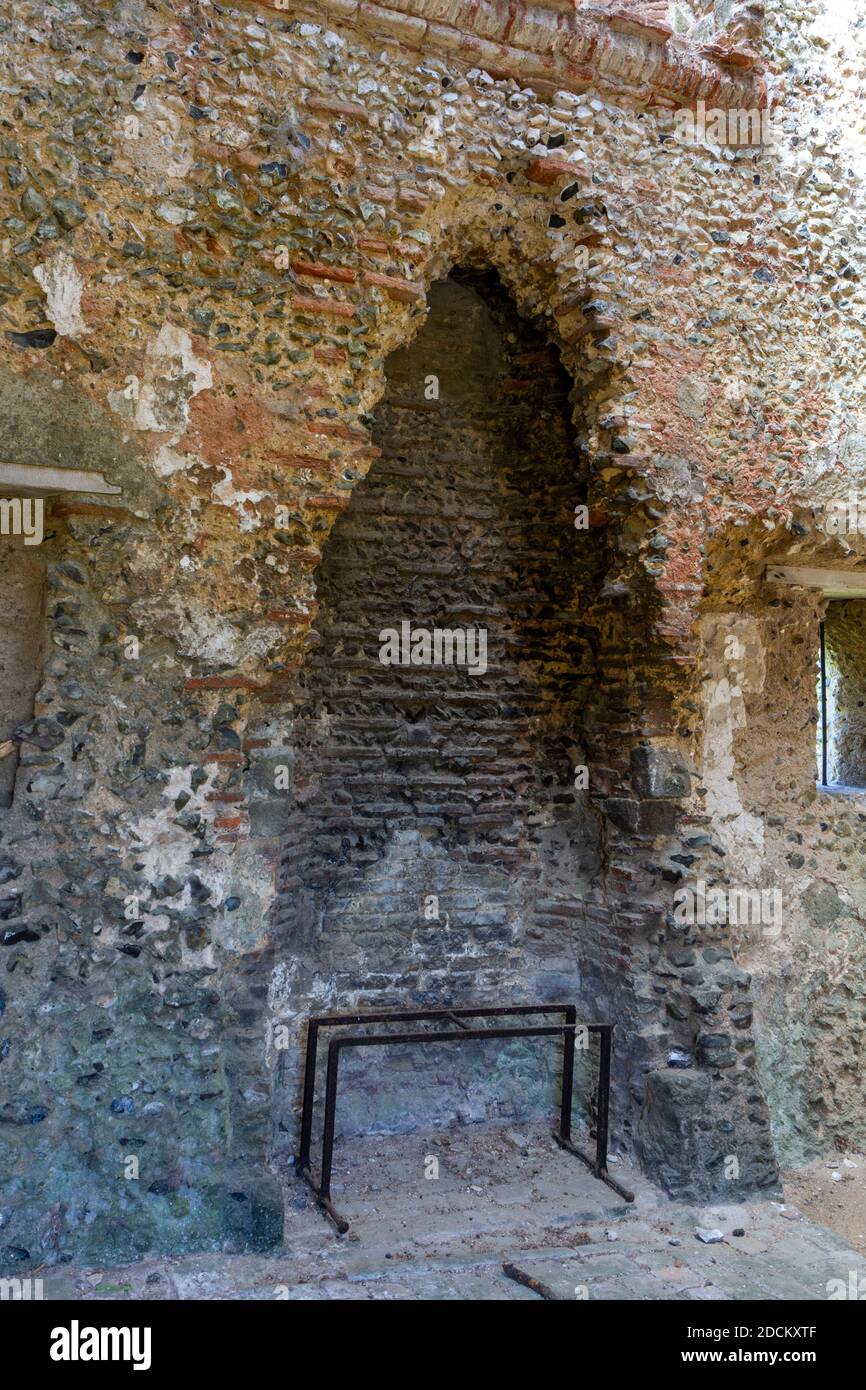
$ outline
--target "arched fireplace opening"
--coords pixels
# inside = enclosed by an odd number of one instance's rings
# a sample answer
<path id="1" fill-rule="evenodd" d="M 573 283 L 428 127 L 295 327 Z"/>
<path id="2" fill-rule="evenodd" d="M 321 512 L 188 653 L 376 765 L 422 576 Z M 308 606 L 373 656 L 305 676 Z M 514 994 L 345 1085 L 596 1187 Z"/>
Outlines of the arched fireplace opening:
<path id="1" fill-rule="evenodd" d="M 373 432 L 379 455 L 331 533 L 317 577 L 317 639 L 302 676 L 295 718 L 295 791 L 275 912 L 273 1008 L 297 1033 L 298 1045 L 282 1053 L 278 1147 L 291 1148 L 303 1022 L 311 1013 L 350 1009 L 548 1001 L 576 1001 L 587 1019 L 608 1018 L 599 828 L 586 791 L 582 721 L 597 682 L 593 635 L 583 616 L 599 576 L 598 546 L 581 505 L 585 485 L 574 443 L 568 379 L 551 344 L 518 313 L 494 272 L 460 268 L 430 291 L 428 318 L 411 345 L 391 355 Z M 371 1049 L 346 1058 L 337 1125 L 344 1132 L 407 1130 L 456 1119 L 519 1118 L 555 1103 L 559 1049 L 551 1042 L 524 1041 L 496 1048 L 484 1043 L 423 1051 Z"/>

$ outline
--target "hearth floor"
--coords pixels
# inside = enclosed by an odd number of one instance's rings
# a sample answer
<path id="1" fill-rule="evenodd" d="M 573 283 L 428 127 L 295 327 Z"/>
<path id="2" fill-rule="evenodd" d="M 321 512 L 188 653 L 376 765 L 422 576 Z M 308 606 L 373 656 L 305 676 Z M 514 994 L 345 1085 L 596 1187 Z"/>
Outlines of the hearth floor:
<path id="1" fill-rule="evenodd" d="M 770 1200 L 704 1207 L 669 1200 L 626 1163 L 611 1163 L 613 1175 L 636 1194 L 634 1205 L 625 1202 L 553 1143 L 546 1128 L 494 1129 L 472 1124 L 432 1136 L 373 1137 L 340 1142 L 335 1152 L 334 1201 L 352 1225 L 342 1238 L 316 1209 L 307 1187 L 292 1175 L 287 1181 L 284 1250 L 262 1255 L 206 1254 L 153 1258 L 111 1268 L 58 1267 L 40 1270 L 46 1299 L 102 1299 L 349 1300 L 535 1300 L 540 1294 L 504 1275 L 503 1265 L 512 1264 L 560 1299 L 622 1300 L 826 1300 L 839 1279 L 847 1289 L 856 1276 L 866 1285 L 866 1259 L 834 1233 L 805 1219 L 795 1208 Z M 695 1231 L 721 1230 L 721 1242 L 703 1243 Z"/>

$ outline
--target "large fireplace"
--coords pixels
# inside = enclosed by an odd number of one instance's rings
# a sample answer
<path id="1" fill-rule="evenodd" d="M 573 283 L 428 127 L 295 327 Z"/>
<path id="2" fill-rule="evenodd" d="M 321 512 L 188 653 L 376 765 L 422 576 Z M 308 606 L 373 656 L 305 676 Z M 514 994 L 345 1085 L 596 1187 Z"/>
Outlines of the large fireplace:
<path id="1" fill-rule="evenodd" d="M 374 426 L 378 457 L 331 534 L 317 581 L 317 643 L 307 663 L 296 713 L 295 799 L 286 843 L 276 917 L 274 1005 L 300 1038 L 306 1015 L 331 1009 L 575 1000 L 589 1019 L 609 1017 L 611 1004 L 601 945 L 606 919 L 601 899 L 599 829 L 586 789 L 582 715 L 596 679 L 593 645 L 581 614 L 595 581 L 595 544 L 580 506 L 581 480 L 574 450 L 568 382 L 554 349 L 519 316 L 494 274 L 463 269 L 433 287 L 428 319 L 410 346 L 392 355 Z M 405 1129 L 450 1119 L 514 1118 L 552 1103 L 558 1082 L 556 1044 L 536 1040 L 494 1049 L 486 1044 L 381 1057 L 372 1049 L 347 1059 L 338 1122 L 343 1131 Z M 296 1046 L 284 1056 L 285 1106 L 296 1098 Z M 280 1127 L 293 1131 L 287 1107 Z"/>

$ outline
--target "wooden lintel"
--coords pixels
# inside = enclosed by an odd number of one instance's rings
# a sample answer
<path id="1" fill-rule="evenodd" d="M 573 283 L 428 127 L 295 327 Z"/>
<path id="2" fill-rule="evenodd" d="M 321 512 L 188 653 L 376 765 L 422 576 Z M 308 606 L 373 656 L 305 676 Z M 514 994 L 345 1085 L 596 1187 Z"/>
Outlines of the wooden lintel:
<path id="1" fill-rule="evenodd" d="M 107 482 L 101 473 L 81 469 L 48 467 L 20 464 L 0 463 L 0 493 L 13 493 L 18 492 L 42 494 L 77 493 L 120 494 L 122 489 Z"/>
<path id="2" fill-rule="evenodd" d="M 765 573 L 765 581 L 816 590 L 828 598 L 866 598 L 866 570 L 843 570 L 813 567 L 800 567 L 768 566 Z"/>

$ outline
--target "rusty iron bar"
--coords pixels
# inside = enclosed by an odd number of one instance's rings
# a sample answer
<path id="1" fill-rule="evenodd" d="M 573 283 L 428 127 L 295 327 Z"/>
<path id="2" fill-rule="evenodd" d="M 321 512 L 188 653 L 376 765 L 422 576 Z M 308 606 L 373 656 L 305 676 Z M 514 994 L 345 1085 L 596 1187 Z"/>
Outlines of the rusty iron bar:
<path id="1" fill-rule="evenodd" d="M 532 1276 L 511 1262 L 502 1265 L 503 1272 L 508 1278 L 530 1290 L 546 1301 L 563 1301 L 557 1293 L 548 1285 Z"/>
<path id="2" fill-rule="evenodd" d="M 561 1126 L 559 1133 L 553 1132 L 554 1140 L 564 1149 L 580 1159 L 588 1166 L 595 1176 L 628 1202 L 634 1202 L 634 1194 L 610 1175 L 607 1168 L 607 1161 L 609 1134 L 609 1105 L 612 1044 L 612 1028 L 601 1029 L 598 1084 L 597 1089 L 596 1152 L 594 1160 L 571 1142 L 570 1133 Z"/>
<path id="3" fill-rule="evenodd" d="M 594 1161 L 571 1143 L 571 1129 L 576 1020 L 575 1004 L 548 1004 L 400 1011 L 359 1012 L 316 1016 L 309 1020 L 305 1060 L 302 1124 L 297 1170 L 313 1191 L 318 1206 L 327 1214 L 340 1235 L 348 1232 L 349 1224 L 330 1199 L 340 1054 L 343 1049 L 372 1046 L 558 1036 L 563 1038 L 562 1082 L 559 1130 L 552 1133 L 559 1146 L 585 1162 L 596 1177 L 629 1202 L 635 1197 L 607 1173 L 609 1095 L 613 1024 L 580 1025 L 600 1035 L 600 1056 L 597 1099 L 596 1155 Z M 350 1035 L 331 1039 L 328 1048 L 321 1173 L 318 1184 L 313 1175 L 310 1158 L 319 1031 L 323 1029 L 373 1023 L 449 1022 L 459 1031 L 401 1032 Z M 562 1013 L 564 1020 L 562 1024 L 469 1028 L 463 1019 L 525 1017 Z"/>
<path id="4" fill-rule="evenodd" d="M 581 1149 L 555 1131 L 551 1135 L 559 1146 L 581 1160 L 590 1170 L 596 1178 L 603 1182 L 626 1201 L 630 1203 L 634 1201 L 636 1195 L 611 1176 L 606 1166 L 599 1168 L 596 1160 Z"/>

